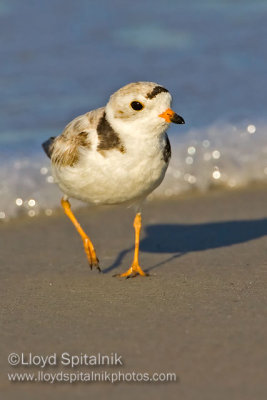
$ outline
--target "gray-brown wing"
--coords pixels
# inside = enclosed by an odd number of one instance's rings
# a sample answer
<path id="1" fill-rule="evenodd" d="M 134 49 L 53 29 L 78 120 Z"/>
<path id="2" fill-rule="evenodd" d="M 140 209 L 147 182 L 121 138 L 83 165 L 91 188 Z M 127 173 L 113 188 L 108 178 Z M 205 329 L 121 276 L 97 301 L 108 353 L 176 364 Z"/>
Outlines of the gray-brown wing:
<path id="1" fill-rule="evenodd" d="M 105 109 L 101 108 L 80 116 L 76 118 L 67 125 L 61 135 L 57 137 L 52 137 L 42 144 L 44 151 L 54 164 L 58 166 L 74 166 L 79 160 L 80 148 L 91 148 L 90 131 L 95 130 L 99 120 L 103 114 L 104 110 Z"/>

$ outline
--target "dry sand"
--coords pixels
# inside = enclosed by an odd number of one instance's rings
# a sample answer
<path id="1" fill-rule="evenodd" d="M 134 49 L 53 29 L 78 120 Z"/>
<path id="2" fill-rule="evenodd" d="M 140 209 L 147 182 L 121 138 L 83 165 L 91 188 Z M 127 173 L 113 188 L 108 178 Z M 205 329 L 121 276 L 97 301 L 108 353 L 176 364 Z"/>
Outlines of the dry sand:
<path id="1" fill-rule="evenodd" d="M 72 225 L 63 214 L 48 218 L 38 218 L 30 221 L 18 220 L 0 226 L 1 300 L 1 399 L 83 399 L 87 398 L 110 399 L 141 399 L 221 400 L 258 400 L 267 398 L 267 325 L 266 288 L 267 244 L 267 189 L 255 188 L 250 190 L 231 192 L 214 192 L 206 196 L 200 196 L 147 204 L 144 210 L 144 223 L 141 246 L 141 265 L 152 275 L 147 278 L 123 279 L 113 278 L 112 274 L 125 271 L 130 265 L 133 245 L 132 210 L 113 208 L 101 210 L 86 209 L 77 213 L 82 224 L 95 243 L 104 273 L 91 272 L 87 266 L 80 240 Z M 18 371 L 37 371 L 38 368 L 13 368 L 8 365 L 7 357 L 10 352 L 40 354 L 45 355 L 54 353 L 89 354 L 118 352 L 123 357 L 124 367 L 107 367 L 93 370 L 149 372 L 175 372 L 178 378 L 176 383 L 81 383 L 71 384 L 8 383 L 7 373 Z M 51 366 L 44 372 L 56 372 Z M 88 371 L 88 367 L 80 367 L 79 371 Z"/>

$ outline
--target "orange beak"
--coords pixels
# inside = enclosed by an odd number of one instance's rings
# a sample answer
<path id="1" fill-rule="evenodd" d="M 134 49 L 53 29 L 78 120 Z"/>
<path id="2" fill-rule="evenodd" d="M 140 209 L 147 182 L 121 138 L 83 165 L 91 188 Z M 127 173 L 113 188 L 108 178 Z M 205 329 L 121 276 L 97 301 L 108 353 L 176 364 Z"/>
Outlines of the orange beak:
<path id="1" fill-rule="evenodd" d="M 172 110 L 169 107 L 166 111 L 159 115 L 159 117 L 165 118 L 166 122 L 170 123 L 172 122 L 176 124 L 184 124 L 185 122 L 183 118 L 177 114 Z"/>

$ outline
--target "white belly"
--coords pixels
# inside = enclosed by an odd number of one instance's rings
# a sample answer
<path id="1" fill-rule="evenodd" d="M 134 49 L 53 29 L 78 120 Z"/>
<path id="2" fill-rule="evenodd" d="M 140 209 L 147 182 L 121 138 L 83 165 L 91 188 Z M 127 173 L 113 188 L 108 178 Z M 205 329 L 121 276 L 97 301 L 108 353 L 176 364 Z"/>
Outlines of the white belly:
<path id="1" fill-rule="evenodd" d="M 162 154 L 164 143 L 159 143 L 146 149 L 135 148 L 133 151 L 128 151 L 121 153 L 117 150 L 109 150 L 103 155 L 96 151 L 88 151 L 82 157 L 80 163 L 72 167 L 63 167 L 59 169 L 53 166 L 53 175 L 56 181 L 63 192 L 70 197 L 76 198 L 92 204 L 115 204 L 134 201 L 145 197 L 150 193 L 160 184 L 164 177 L 168 165 L 163 159 Z"/>

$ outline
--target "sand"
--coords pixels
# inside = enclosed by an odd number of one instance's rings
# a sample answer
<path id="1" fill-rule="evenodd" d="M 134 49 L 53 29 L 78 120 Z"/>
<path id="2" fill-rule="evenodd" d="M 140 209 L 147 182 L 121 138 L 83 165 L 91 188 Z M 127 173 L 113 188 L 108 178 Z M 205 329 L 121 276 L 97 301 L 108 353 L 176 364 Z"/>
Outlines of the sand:
<path id="1" fill-rule="evenodd" d="M 110 399 L 159 399 L 202 400 L 233 399 L 237 400 L 266 399 L 267 347 L 266 267 L 267 263 L 267 189 L 256 187 L 248 190 L 228 192 L 213 192 L 208 195 L 199 195 L 146 204 L 143 215 L 144 224 L 141 245 L 141 265 L 151 274 L 149 278 L 120 279 L 112 277 L 113 274 L 125 271 L 131 263 L 133 240 L 133 210 L 117 208 L 80 210 L 77 214 L 81 223 L 94 241 L 103 270 L 102 274 L 89 271 L 79 238 L 71 224 L 61 212 L 56 216 L 14 221 L 0 225 L 1 304 L 1 399 L 82 399 L 87 398 Z M 37 371 L 38 367 L 10 367 L 6 358 L 10 352 L 46 355 L 67 352 L 73 355 L 84 353 L 91 355 L 117 353 L 122 356 L 124 366 L 78 367 L 79 371 L 98 371 L 173 372 L 177 374 L 177 382 L 153 383 L 79 383 L 73 384 L 9 383 L 6 373 Z M 61 367 L 46 367 L 45 372 L 61 371 Z"/>

